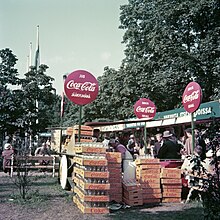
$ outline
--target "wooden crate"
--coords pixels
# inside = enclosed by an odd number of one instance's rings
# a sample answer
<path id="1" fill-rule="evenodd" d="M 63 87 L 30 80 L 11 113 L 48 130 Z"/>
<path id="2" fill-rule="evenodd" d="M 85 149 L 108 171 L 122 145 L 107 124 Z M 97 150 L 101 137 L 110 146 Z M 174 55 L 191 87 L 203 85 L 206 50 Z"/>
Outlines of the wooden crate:
<path id="1" fill-rule="evenodd" d="M 123 197 L 127 199 L 128 200 L 138 200 L 142 199 L 142 190 L 140 189 L 138 190 L 133 190 L 131 191 L 123 190 Z"/>
<path id="2" fill-rule="evenodd" d="M 160 159 L 154 158 L 139 158 L 135 160 L 136 165 L 151 164 L 160 164 Z"/>
<path id="3" fill-rule="evenodd" d="M 144 199 L 143 197 L 143 203 L 146 204 L 156 204 L 161 203 L 161 199 L 160 198 L 156 199 L 157 198 L 152 199 L 154 198 L 150 199 L 151 198 Z"/>
<path id="4" fill-rule="evenodd" d="M 177 179 L 180 179 L 181 177 L 181 171 L 180 169 L 172 168 L 162 168 L 161 171 L 161 178 Z"/>
<path id="5" fill-rule="evenodd" d="M 162 177 L 161 182 L 163 184 L 182 184 L 182 179 L 163 179 Z"/>
<path id="6" fill-rule="evenodd" d="M 164 203 L 180 203 L 181 202 L 181 198 L 163 198 L 162 201 Z"/>
<path id="7" fill-rule="evenodd" d="M 143 199 L 161 199 L 162 197 L 162 193 L 146 193 L 148 194 L 144 193 L 143 195 Z"/>
<path id="8" fill-rule="evenodd" d="M 143 199 L 135 200 L 129 200 L 123 197 L 123 200 L 127 205 L 132 206 L 139 206 L 143 205 Z"/>

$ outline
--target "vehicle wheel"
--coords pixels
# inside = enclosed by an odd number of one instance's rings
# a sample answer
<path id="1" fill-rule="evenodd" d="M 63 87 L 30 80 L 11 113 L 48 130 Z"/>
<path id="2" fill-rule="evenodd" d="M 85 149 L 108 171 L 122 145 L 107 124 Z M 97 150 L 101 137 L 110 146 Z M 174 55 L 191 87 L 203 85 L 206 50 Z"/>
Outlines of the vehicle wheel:
<path id="1" fill-rule="evenodd" d="M 63 155 L 60 161 L 59 174 L 60 184 L 63 190 L 64 189 L 70 189 L 70 186 L 67 178 L 68 176 L 68 163 L 69 165 L 67 157 L 64 155 Z"/>

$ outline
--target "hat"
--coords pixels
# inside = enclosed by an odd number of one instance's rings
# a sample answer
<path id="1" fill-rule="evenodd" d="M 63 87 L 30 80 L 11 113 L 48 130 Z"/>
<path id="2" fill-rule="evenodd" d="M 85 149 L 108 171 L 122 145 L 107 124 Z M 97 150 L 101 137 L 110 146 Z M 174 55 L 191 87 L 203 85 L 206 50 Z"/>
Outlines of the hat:
<path id="1" fill-rule="evenodd" d="M 133 133 L 131 136 L 130 134 L 130 138 L 134 138 L 134 137 Z"/>
<path id="2" fill-rule="evenodd" d="M 192 134 L 192 129 L 190 128 L 188 128 L 184 131 L 191 134 Z"/>
<path id="3" fill-rule="evenodd" d="M 7 150 L 11 148 L 11 144 L 7 143 L 4 145 L 4 149 Z"/>
<path id="4" fill-rule="evenodd" d="M 167 137 L 171 137 L 173 135 L 169 132 L 171 131 L 164 131 L 163 133 L 163 137 L 166 138 Z"/>

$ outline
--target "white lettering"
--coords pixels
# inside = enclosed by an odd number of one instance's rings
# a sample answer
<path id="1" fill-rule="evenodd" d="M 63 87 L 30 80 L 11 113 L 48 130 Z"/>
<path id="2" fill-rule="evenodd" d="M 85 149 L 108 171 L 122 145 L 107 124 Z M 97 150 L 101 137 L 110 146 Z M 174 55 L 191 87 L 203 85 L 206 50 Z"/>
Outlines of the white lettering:
<path id="1" fill-rule="evenodd" d="M 136 112 L 149 113 L 154 113 L 155 112 L 155 108 L 153 107 L 145 107 L 147 108 L 139 106 L 136 108 Z"/>
<path id="2" fill-rule="evenodd" d="M 186 94 L 183 99 L 183 103 L 192 102 L 190 101 L 197 100 L 199 97 L 199 90 L 195 90 L 197 91 L 193 91 L 190 95 L 187 96 Z"/>
<path id="3" fill-rule="evenodd" d="M 73 97 L 77 97 L 89 99 L 91 98 L 90 94 L 82 94 L 76 93 L 72 93 L 71 96 Z"/>
<path id="4" fill-rule="evenodd" d="M 73 81 L 75 80 L 70 80 L 67 84 L 67 88 L 70 89 L 74 89 L 83 91 L 87 91 L 94 92 L 96 88 L 96 83 L 89 82 L 79 83 Z"/>

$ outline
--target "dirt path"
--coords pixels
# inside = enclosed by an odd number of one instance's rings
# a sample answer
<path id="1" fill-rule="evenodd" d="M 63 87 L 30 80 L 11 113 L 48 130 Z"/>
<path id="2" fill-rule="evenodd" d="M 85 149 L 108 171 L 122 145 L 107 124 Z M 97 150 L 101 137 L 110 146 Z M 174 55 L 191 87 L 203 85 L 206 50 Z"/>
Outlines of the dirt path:
<path id="1" fill-rule="evenodd" d="M 170 220 L 174 219 L 176 220 L 180 219 L 189 220 L 189 219 L 198 220 L 202 219 L 201 215 L 202 213 L 202 208 L 197 204 L 185 204 L 181 203 L 175 204 L 161 204 L 158 206 L 152 207 L 146 206 L 134 207 L 122 210 L 105 215 L 90 215 L 82 214 L 72 201 L 72 193 L 62 190 L 57 182 L 57 178 L 52 178 L 49 173 L 42 177 L 42 173 L 37 173 L 38 176 L 31 187 L 32 198 L 27 204 L 22 204 L 18 198 L 18 192 L 11 178 L 6 174 L 0 172 L 0 220 L 4 219 L 17 220 L 23 219 L 28 220 L 66 220 L 74 219 L 75 220 L 102 220 L 109 219 L 119 220 L 123 219 L 130 220 L 146 219 L 153 220 Z"/>

